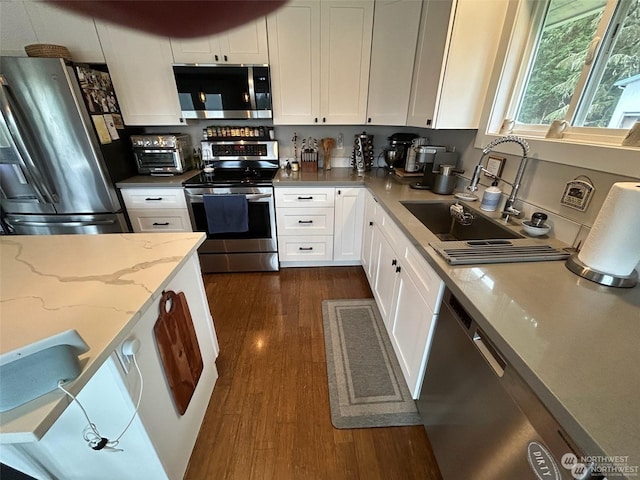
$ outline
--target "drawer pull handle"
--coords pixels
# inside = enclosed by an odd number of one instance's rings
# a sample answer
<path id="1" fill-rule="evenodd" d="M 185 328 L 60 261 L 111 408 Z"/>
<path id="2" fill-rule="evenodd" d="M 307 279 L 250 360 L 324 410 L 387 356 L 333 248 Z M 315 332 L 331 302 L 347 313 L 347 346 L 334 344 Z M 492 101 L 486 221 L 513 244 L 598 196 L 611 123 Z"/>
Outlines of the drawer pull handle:
<path id="1" fill-rule="evenodd" d="M 304 197 L 300 196 L 298 196 L 297 199 L 300 200 L 312 200 L 313 198 L 313 196 Z"/>
<path id="2" fill-rule="evenodd" d="M 396 274 L 397 273 L 401 272 L 401 266 L 397 266 L 395 272 L 396 270 Z"/>
<path id="3" fill-rule="evenodd" d="M 158 223 L 160 222 L 155 222 L 151 225 L 156 226 L 167 226 L 171 224 L 168 222 Z"/>
<path id="4" fill-rule="evenodd" d="M 299 220 L 298 223 L 301 224 L 312 224 L 313 222 L 313 220 Z"/>
<path id="5" fill-rule="evenodd" d="M 304 251 L 309 251 L 313 250 L 313 247 L 299 247 L 299 250 Z"/>
<path id="6" fill-rule="evenodd" d="M 395 259 L 393 259 L 391 263 L 392 267 L 393 266 L 397 265 L 397 260 Z"/>
<path id="7" fill-rule="evenodd" d="M 163 200 L 163 197 L 148 197 L 144 199 L 146 200 L 144 201 L 159 201 Z"/>

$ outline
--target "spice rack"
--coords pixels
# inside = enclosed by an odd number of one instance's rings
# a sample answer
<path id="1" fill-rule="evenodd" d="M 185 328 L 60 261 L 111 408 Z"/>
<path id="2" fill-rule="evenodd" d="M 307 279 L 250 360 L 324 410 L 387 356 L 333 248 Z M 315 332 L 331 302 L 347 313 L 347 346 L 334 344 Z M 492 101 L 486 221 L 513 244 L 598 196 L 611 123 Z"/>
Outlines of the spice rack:
<path id="1" fill-rule="evenodd" d="M 226 140 L 232 141 L 237 140 L 270 140 L 273 136 L 273 128 L 262 126 L 210 126 L 203 129 L 203 140 L 221 141 Z"/>

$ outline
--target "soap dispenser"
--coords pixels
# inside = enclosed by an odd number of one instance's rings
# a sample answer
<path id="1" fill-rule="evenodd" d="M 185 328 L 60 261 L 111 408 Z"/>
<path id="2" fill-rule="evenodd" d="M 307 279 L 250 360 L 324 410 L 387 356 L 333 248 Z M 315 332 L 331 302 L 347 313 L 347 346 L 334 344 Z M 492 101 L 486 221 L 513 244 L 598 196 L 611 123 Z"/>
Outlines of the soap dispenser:
<path id="1" fill-rule="evenodd" d="M 486 211 L 495 211 L 497 208 L 500 201 L 501 195 L 501 190 L 498 186 L 498 179 L 494 179 L 491 186 L 487 188 L 484 192 L 481 202 L 480 209 Z"/>

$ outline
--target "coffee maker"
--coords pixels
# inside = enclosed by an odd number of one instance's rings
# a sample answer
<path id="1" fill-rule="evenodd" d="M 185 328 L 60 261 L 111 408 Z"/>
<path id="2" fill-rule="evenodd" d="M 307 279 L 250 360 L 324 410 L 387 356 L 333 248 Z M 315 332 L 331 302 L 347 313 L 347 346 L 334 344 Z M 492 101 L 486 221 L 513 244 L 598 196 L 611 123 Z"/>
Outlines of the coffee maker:
<path id="1" fill-rule="evenodd" d="M 447 194 L 452 193 L 447 191 L 442 190 L 442 175 L 451 176 L 457 173 L 463 172 L 455 169 L 458 158 L 457 152 L 447 152 L 447 148 L 443 146 L 424 146 L 420 148 L 423 155 L 424 172 L 420 181 L 411 184 L 410 187 L 416 189 L 425 189 L 434 190 L 434 193 Z M 446 167 L 443 174 L 442 167 Z"/>
<path id="2" fill-rule="evenodd" d="M 412 145 L 412 140 L 419 137 L 417 134 L 409 133 L 396 133 L 388 137 L 389 145 L 383 152 L 385 161 L 390 171 L 394 168 L 403 168 L 405 165 L 408 150 Z"/>

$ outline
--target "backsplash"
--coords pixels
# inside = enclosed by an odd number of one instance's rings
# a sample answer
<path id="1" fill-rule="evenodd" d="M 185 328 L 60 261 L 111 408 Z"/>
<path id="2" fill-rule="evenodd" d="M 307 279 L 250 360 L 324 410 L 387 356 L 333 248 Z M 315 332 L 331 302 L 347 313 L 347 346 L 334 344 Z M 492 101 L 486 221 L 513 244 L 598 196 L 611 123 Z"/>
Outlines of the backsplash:
<path id="1" fill-rule="evenodd" d="M 575 246 L 586 237 L 613 183 L 640 180 L 635 178 L 559 164 L 530 157 L 517 198 L 524 202 L 521 207 L 527 219 L 536 211 L 544 211 L 549 217 L 548 222 L 553 228 L 551 235 L 571 245 Z M 275 137 L 279 142 L 279 155 L 283 164 L 294 157 L 292 139 L 295 133 L 298 137 L 298 149 L 303 138 L 313 137 L 319 140 L 326 137 L 338 138 L 342 135 L 343 149 L 336 147 L 332 161 L 333 167 L 349 167 L 355 136 L 364 132 L 374 136 L 374 164 L 381 166 L 386 165 L 381 155 L 388 143 L 388 137 L 396 132 L 415 133 L 422 137 L 428 137 L 430 145 L 444 145 L 459 153 L 459 167 L 464 169 L 463 178 L 459 180 L 456 190 L 466 187 L 482 152 L 474 146 L 476 130 L 437 130 L 395 126 L 349 125 L 290 125 L 286 126 L 275 126 Z M 581 176 L 587 176 L 596 188 L 587 210 L 583 212 L 561 205 L 560 200 L 567 182 Z M 202 130 L 209 125 L 230 125 L 240 122 L 228 120 L 189 121 L 185 127 L 148 127 L 147 132 L 165 133 L 169 132 L 190 133 L 196 146 L 202 138 Z M 520 156 L 497 153 L 506 159 L 502 176 L 508 181 L 513 181 L 520 162 Z M 252 126 L 274 126 L 270 120 L 252 120 L 245 123 Z M 500 187 L 503 191 L 501 209 L 510 191 L 510 185 L 501 182 Z M 490 184 L 489 177 L 482 176 L 480 186 L 479 197 Z"/>

